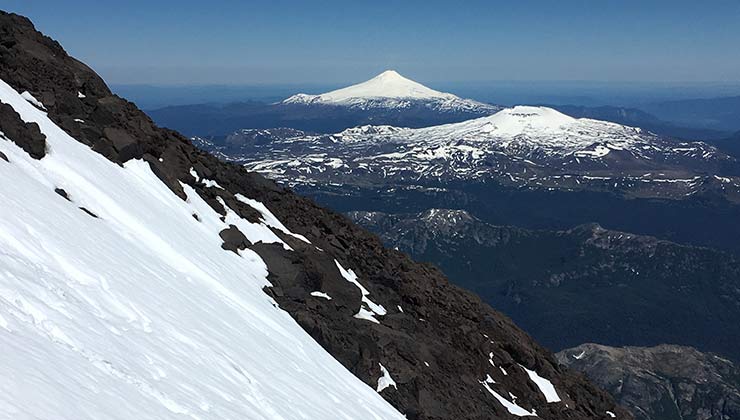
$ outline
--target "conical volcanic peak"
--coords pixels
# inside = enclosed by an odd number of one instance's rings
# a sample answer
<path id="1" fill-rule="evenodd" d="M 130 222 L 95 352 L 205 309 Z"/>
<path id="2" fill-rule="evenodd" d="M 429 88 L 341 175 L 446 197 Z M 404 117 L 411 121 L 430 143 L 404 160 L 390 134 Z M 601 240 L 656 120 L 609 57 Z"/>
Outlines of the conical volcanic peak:
<path id="1" fill-rule="evenodd" d="M 457 111 L 469 112 L 492 113 L 501 108 L 468 99 L 463 99 L 453 94 L 439 91 L 430 88 L 403 76 L 394 70 L 387 70 L 366 81 L 333 91 L 316 95 L 302 94 L 296 94 L 284 100 L 282 104 L 330 105 L 366 109 L 380 108 L 391 109 L 403 109 L 418 105 L 444 112 Z"/>

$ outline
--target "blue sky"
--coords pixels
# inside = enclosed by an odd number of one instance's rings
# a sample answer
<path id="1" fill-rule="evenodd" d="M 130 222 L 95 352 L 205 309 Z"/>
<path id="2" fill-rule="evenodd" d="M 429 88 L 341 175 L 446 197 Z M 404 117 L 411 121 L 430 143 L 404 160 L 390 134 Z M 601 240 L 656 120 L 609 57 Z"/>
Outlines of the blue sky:
<path id="1" fill-rule="evenodd" d="M 389 67 L 417 80 L 425 82 L 516 80 L 660 81 L 709 81 L 740 82 L 740 0 L 684 1 L 583 0 L 537 1 L 518 0 L 496 1 L 284 1 L 211 1 L 5 0 L 1 8 L 29 16 L 41 30 L 56 39 L 73 55 L 95 68 L 110 83 L 189 84 L 236 84 L 340 83 L 361 81 Z"/>

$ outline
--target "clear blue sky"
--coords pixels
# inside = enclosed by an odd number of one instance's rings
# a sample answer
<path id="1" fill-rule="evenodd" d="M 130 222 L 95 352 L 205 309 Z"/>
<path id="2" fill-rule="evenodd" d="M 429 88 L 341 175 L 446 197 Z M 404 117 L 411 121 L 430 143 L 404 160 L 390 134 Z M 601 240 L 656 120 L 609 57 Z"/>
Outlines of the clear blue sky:
<path id="1" fill-rule="evenodd" d="M 343 83 L 361 81 L 389 67 L 415 79 L 423 82 L 509 80 L 678 81 L 740 81 L 740 0 L 670 1 L 600 0 L 414 1 L 301 1 L 91 0 L 4 0 L 0 8 L 29 16 L 41 30 L 61 42 L 69 52 L 94 67 L 110 83 L 201 84 Z"/>

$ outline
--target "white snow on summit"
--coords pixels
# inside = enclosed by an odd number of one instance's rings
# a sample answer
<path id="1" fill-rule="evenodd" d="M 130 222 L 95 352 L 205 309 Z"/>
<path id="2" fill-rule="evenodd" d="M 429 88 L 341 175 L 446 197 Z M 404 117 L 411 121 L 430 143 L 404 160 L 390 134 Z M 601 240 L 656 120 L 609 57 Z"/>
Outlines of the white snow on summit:
<path id="1" fill-rule="evenodd" d="M 408 143 L 423 143 L 429 145 L 439 145 L 457 141 L 463 141 L 470 145 L 479 145 L 483 147 L 498 145 L 507 147 L 515 143 L 525 148 L 539 147 L 565 154 L 569 154 L 592 145 L 596 142 L 609 142 L 612 148 L 621 149 L 641 139 L 643 134 L 641 129 L 621 125 L 614 123 L 583 118 L 579 119 L 574 118 L 548 107 L 517 106 L 504 109 L 490 116 L 478 118 L 462 122 L 416 129 L 385 126 L 373 127 L 365 125 L 359 133 L 356 128 L 346 130 L 335 136 L 343 142 L 390 140 Z"/>
<path id="2" fill-rule="evenodd" d="M 453 94 L 437 91 L 405 77 L 393 70 L 387 70 L 371 79 L 361 83 L 318 95 L 298 94 L 284 100 L 283 104 L 317 104 L 356 107 L 364 109 L 375 108 L 406 108 L 415 103 L 423 103 L 428 107 L 440 110 L 452 110 L 467 111 L 478 110 L 494 112 L 501 108 L 468 99 L 463 99 Z"/>
<path id="3" fill-rule="evenodd" d="M 404 77 L 394 70 L 387 70 L 371 79 L 361 83 L 329 92 L 311 97 L 323 102 L 340 102 L 350 100 L 356 98 L 411 98 L 420 99 L 439 98 L 446 99 L 457 98 L 452 94 L 437 91 Z M 286 101 L 290 101 L 289 97 Z"/>
<path id="4" fill-rule="evenodd" d="M 400 413 L 334 359 L 261 289 L 268 284 L 266 264 L 249 248 L 237 253 L 222 250 L 219 232 L 228 226 L 192 187 L 184 185 L 187 201 L 176 196 L 155 175 L 147 162 L 135 159 L 118 166 L 71 137 L 11 87 L 0 80 L 0 101 L 12 106 L 25 122 L 36 122 L 47 140 L 47 155 L 36 161 L 1 133 L 0 150 L 8 159 L 0 159 L 0 340 L 0 418 L 21 420 L 40 419 L 81 420 L 178 419 L 204 420 L 231 419 L 404 419 Z M 259 203 L 242 197 L 262 212 L 265 225 L 283 226 Z M 55 188 L 65 189 L 69 200 L 56 193 Z"/>

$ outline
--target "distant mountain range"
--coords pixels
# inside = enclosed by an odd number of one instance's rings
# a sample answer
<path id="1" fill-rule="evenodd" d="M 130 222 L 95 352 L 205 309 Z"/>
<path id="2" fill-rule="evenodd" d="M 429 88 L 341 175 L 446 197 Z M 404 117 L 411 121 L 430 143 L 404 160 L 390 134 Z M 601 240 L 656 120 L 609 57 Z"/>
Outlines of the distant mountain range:
<path id="1" fill-rule="evenodd" d="M 723 130 L 693 126 L 690 122 L 676 123 L 665 121 L 643 110 L 634 107 L 600 106 L 558 105 L 549 105 L 545 104 L 565 114 L 578 118 L 588 118 L 613 122 L 634 127 L 639 127 L 645 130 L 661 135 L 689 141 L 694 141 L 698 140 L 709 141 L 727 138 L 728 130 Z"/>
<path id="2" fill-rule="evenodd" d="M 519 106 L 502 110 L 493 115 L 458 123 L 415 129 L 383 125 L 354 127 L 332 135 L 313 135 L 295 130 L 241 130 L 212 145 L 213 149 L 248 167 L 289 185 L 307 184 L 368 185 L 435 185 L 463 181 L 479 183 L 492 182 L 505 186 L 572 191 L 604 191 L 629 197 L 670 198 L 680 199 L 697 194 L 713 193 L 733 202 L 740 202 L 740 162 L 705 143 L 677 141 L 635 128 L 597 120 L 570 117 L 551 108 Z"/>
<path id="3" fill-rule="evenodd" d="M 740 131 L 740 96 L 698 99 L 690 99 L 641 103 L 631 107 L 603 106 L 555 105 L 551 106 L 571 116 L 600 119 L 638 127 L 663 135 L 680 138 L 686 140 L 715 140 L 725 138 L 731 133 Z"/>
<path id="4" fill-rule="evenodd" d="M 740 96 L 696 99 L 689 99 L 649 103 L 639 106 L 645 111 L 654 115 L 658 118 L 679 125 L 732 132 L 740 130 Z"/>
<path id="5" fill-rule="evenodd" d="M 737 339 L 740 333 L 740 259 L 713 249 L 680 245 L 651 237 L 604 229 L 594 224 L 561 231 L 523 229 L 486 223 L 462 210 L 433 209 L 417 214 L 390 214 L 358 211 L 347 213 L 354 221 L 379 234 L 387 245 L 408 253 L 417 259 L 434 263 L 459 284 L 474 291 L 493 306 L 510 316 L 546 346 L 558 351 L 585 342 L 595 342 L 611 345 L 633 345 L 650 346 L 662 343 L 682 344 L 740 359 Z M 567 332 L 558 329 L 567 325 Z"/>

